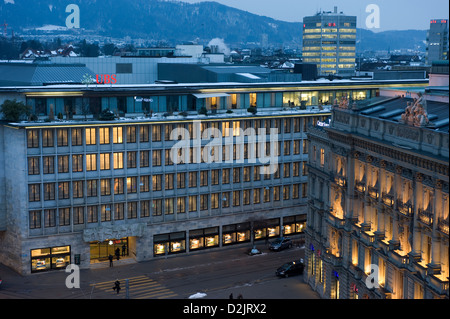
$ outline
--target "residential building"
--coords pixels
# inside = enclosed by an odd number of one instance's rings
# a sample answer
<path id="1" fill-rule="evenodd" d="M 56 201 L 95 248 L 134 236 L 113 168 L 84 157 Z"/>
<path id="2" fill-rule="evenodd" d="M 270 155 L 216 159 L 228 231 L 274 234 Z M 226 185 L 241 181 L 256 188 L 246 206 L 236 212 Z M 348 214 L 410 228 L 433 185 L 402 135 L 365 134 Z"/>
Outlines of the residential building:
<path id="1" fill-rule="evenodd" d="M 313 16 L 303 17 L 303 62 L 317 64 L 317 71 L 320 76 L 333 75 L 345 77 L 350 77 L 354 75 L 356 58 L 356 16 L 348 16 L 338 11 L 336 6 L 333 12 L 320 12 Z"/>

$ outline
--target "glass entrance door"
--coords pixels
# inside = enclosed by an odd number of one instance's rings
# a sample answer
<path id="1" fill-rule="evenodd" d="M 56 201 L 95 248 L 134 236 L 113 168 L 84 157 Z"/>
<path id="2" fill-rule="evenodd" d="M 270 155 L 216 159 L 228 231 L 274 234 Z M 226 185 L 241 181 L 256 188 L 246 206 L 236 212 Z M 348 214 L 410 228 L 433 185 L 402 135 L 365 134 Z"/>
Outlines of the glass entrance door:
<path id="1" fill-rule="evenodd" d="M 91 261 L 96 260 L 101 261 L 108 260 L 109 255 L 112 255 L 116 260 L 116 253 L 118 253 L 120 257 L 124 257 L 129 256 L 128 237 L 118 239 L 112 239 L 101 242 L 90 242 L 90 257 Z"/>

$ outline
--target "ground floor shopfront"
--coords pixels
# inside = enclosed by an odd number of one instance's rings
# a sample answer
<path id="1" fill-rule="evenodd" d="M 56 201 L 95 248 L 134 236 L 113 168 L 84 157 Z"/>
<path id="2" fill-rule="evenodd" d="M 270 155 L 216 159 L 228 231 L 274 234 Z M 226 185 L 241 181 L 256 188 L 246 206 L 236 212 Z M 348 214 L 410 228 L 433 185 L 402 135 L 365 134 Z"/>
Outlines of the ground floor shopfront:
<path id="1" fill-rule="evenodd" d="M 34 245 L 30 250 L 29 266 L 23 271 L 27 273 L 34 273 L 61 269 L 70 264 L 75 264 L 85 269 L 96 263 L 108 261 L 110 255 L 115 259 L 132 258 L 138 261 L 145 261 L 164 256 L 194 252 L 246 243 L 250 244 L 262 241 L 268 241 L 281 236 L 291 236 L 303 234 L 306 224 L 306 215 L 302 214 L 282 217 L 273 217 L 274 212 L 271 219 L 255 218 L 251 220 L 241 220 L 237 218 L 219 219 L 208 219 L 158 225 L 133 224 L 129 225 L 115 225 L 95 229 L 85 230 L 81 239 L 79 235 L 61 236 L 52 240 L 41 241 L 47 243 L 51 242 L 55 245 L 38 246 Z M 226 221 L 236 221 L 236 223 L 220 223 Z M 269 213 L 266 217 L 271 217 Z"/>

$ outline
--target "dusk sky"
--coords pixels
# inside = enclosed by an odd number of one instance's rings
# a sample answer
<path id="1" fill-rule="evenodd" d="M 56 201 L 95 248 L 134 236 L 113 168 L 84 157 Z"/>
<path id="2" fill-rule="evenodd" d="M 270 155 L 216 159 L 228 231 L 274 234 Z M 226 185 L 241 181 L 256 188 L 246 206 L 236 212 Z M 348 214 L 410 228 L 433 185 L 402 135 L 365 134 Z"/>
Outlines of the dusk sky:
<path id="1" fill-rule="evenodd" d="M 370 28 L 375 32 L 390 30 L 400 30 L 415 29 L 422 30 L 429 29 L 430 19 L 448 19 L 449 5 L 448 0 L 344 0 L 322 0 L 316 1 L 294 0 L 214 0 L 216 2 L 250 12 L 256 14 L 270 17 L 279 20 L 294 22 L 301 22 L 304 16 L 314 15 L 317 11 L 333 11 L 334 6 L 338 6 L 338 12 L 343 11 L 344 14 L 357 16 L 358 28 L 363 28 L 367 29 L 365 22 L 370 13 L 366 13 L 366 7 L 370 4 L 376 4 L 380 10 L 380 29 Z M 192 3 L 212 0 L 180 0 L 182 1 Z"/>

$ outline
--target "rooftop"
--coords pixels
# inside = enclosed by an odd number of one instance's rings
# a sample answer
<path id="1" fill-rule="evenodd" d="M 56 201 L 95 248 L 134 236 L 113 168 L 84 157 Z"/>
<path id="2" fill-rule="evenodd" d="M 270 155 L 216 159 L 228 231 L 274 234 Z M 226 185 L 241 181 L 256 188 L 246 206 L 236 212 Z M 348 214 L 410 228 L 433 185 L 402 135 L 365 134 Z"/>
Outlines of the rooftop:
<path id="1" fill-rule="evenodd" d="M 87 74 L 95 78 L 95 73 L 93 72 L 83 64 L 53 64 L 31 63 L 0 63 L 0 86 L 30 86 L 67 83 L 81 83 L 81 80 L 85 74 Z"/>
<path id="2" fill-rule="evenodd" d="M 360 104 L 358 108 L 361 114 L 367 116 L 374 117 L 385 120 L 401 123 L 401 115 L 404 113 L 408 103 L 414 104 L 414 98 L 396 97 L 379 97 L 365 101 L 365 105 Z M 426 102 L 428 121 L 429 119 L 429 125 L 425 127 L 436 131 L 449 133 L 449 104 L 445 102 L 427 100 Z"/>

